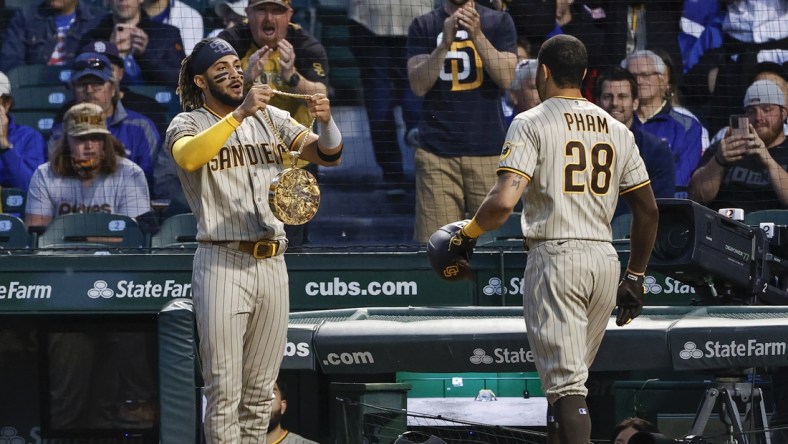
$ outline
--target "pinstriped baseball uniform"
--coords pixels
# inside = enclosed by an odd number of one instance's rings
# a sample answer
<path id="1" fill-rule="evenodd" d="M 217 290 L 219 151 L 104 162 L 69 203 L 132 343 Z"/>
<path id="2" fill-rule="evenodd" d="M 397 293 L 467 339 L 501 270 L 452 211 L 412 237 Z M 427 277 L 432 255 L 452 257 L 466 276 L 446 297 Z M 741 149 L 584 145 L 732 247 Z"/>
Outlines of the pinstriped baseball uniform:
<path id="1" fill-rule="evenodd" d="M 551 403 L 566 395 L 587 395 L 585 381 L 605 331 L 615 300 L 620 271 L 618 255 L 610 242 L 612 235 L 610 224 L 619 195 L 648 184 L 649 178 L 631 132 L 599 107 L 583 99 L 554 97 L 515 118 L 507 134 L 498 169 L 527 177 L 530 181 L 525 191 L 522 227 L 530 250 L 525 271 L 524 315 L 530 342 L 545 393 Z"/>
<path id="2" fill-rule="evenodd" d="M 201 243 L 194 256 L 193 291 L 207 403 L 205 427 L 208 443 L 264 444 L 273 397 L 273 388 L 283 356 L 286 342 L 289 307 L 289 289 L 285 261 L 282 255 L 257 260 L 250 254 L 212 243 L 219 241 L 252 241 L 284 238 L 283 224 L 273 216 L 268 204 L 268 189 L 272 180 L 284 167 L 289 149 L 277 144 L 261 113 L 267 111 L 259 111 L 253 116 L 245 119 L 211 161 L 195 172 L 178 171 L 187 200 L 198 221 L 198 239 Z M 173 143 L 182 137 L 195 135 L 219 121 L 220 117 L 204 107 L 175 116 L 168 129 L 166 145 L 171 151 Z M 270 106 L 266 107 L 285 145 L 292 146 L 296 137 L 307 129 L 290 118 L 288 113 Z"/>

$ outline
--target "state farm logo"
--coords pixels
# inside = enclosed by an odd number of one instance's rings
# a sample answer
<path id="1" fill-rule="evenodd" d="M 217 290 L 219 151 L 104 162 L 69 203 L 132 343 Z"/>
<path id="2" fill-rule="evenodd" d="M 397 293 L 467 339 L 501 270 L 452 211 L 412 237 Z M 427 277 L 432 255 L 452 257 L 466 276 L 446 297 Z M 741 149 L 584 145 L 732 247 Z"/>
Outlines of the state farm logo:
<path id="1" fill-rule="evenodd" d="M 534 359 L 533 352 L 522 348 L 511 350 L 507 348 L 503 348 L 499 347 L 494 349 L 492 355 L 487 355 L 485 350 L 480 348 L 474 349 L 470 358 L 470 362 L 476 365 L 482 364 L 486 365 L 496 363 L 533 363 Z"/>
<path id="2" fill-rule="evenodd" d="M 92 299 L 103 298 L 112 298 L 114 295 L 114 290 L 108 287 L 107 282 L 103 280 L 99 280 L 93 283 L 93 287 L 87 291 L 87 295 Z"/>
<path id="3" fill-rule="evenodd" d="M 132 280 L 119 280 L 113 289 L 106 280 L 96 280 L 87 292 L 87 296 L 92 299 L 129 298 L 191 298 L 191 283 L 179 283 L 172 279 L 168 279 L 163 282 L 157 283 L 150 280 L 139 282 Z"/>
<path id="4" fill-rule="evenodd" d="M 747 340 L 714 341 L 707 341 L 700 348 L 694 342 L 690 341 L 684 343 L 684 349 L 679 352 L 679 357 L 684 360 L 706 358 L 737 358 L 764 357 L 785 356 L 788 352 L 788 344 L 785 342 L 762 342 L 755 339 L 745 339 Z"/>
<path id="5" fill-rule="evenodd" d="M 480 348 L 476 348 L 478 349 L 473 350 L 473 354 L 470 358 L 470 362 L 474 364 L 479 364 L 483 363 L 486 364 L 490 364 L 494 362 L 494 359 L 490 356 L 486 354 L 485 350 Z"/>
<path id="6" fill-rule="evenodd" d="M 661 284 L 655 276 L 647 275 L 644 280 L 644 286 L 646 294 L 695 294 L 695 289 L 690 285 L 671 277 L 665 277 L 663 285 Z"/>
<path id="7" fill-rule="evenodd" d="M 704 354 L 701 350 L 697 348 L 697 345 L 693 342 L 689 341 L 684 344 L 684 348 L 679 354 L 680 358 L 686 360 L 693 358 L 698 359 L 702 358 Z"/>
<path id="8" fill-rule="evenodd" d="M 507 283 L 498 277 L 491 277 L 488 281 L 487 285 L 483 287 L 482 291 L 484 295 L 488 296 L 510 294 L 523 294 L 524 280 L 520 277 L 512 277 Z"/>

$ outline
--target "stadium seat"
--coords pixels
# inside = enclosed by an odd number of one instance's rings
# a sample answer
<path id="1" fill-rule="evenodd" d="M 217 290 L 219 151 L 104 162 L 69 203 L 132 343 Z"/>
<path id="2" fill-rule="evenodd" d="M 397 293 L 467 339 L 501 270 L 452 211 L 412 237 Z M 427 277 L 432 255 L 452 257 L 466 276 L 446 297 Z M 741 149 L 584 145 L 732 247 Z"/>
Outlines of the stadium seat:
<path id="1" fill-rule="evenodd" d="M 778 225 L 788 225 L 788 210 L 784 209 L 770 209 L 768 210 L 764 210 L 756 211 L 746 214 L 744 220 L 745 224 L 758 226 L 762 222 L 772 222 Z"/>
<path id="2" fill-rule="evenodd" d="M 165 85 L 145 84 L 138 84 L 136 85 L 130 85 L 128 89 L 134 92 L 151 98 L 166 108 L 170 118 L 181 112 L 181 108 L 179 99 L 174 88 Z"/>
<path id="3" fill-rule="evenodd" d="M 174 248 L 183 249 L 193 249 L 197 247 L 196 234 L 197 236 L 197 221 L 192 213 L 182 213 L 170 217 L 162 222 L 160 229 L 151 239 L 151 248 L 165 248 L 170 249 Z"/>
<path id="4" fill-rule="evenodd" d="M 14 109 L 11 113 L 17 124 L 29 126 L 39 131 L 46 138 L 48 137 L 54 125 L 57 112 L 53 110 L 30 110 L 26 111 L 22 110 L 18 111 Z"/>
<path id="5" fill-rule="evenodd" d="M 521 225 L 521 212 L 513 212 L 505 223 L 497 229 L 483 234 L 478 238 L 477 246 L 494 247 L 515 247 L 522 248 L 524 238 Z"/>
<path id="6" fill-rule="evenodd" d="M 25 87 L 38 86 L 58 86 L 66 84 L 70 81 L 72 71 L 69 67 L 63 66 L 52 66 L 44 64 L 32 64 L 30 65 L 21 65 L 13 69 L 7 74 L 12 87 L 12 92 L 15 97 L 17 96 L 16 89 Z"/>
<path id="7" fill-rule="evenodd" d="M 89 213 L 87 214 L 72 214 L 57 216 L 49 224 L 44 232 L 38 237 L 37 244 L 38 249 L 57 249 L 100 248 L 105 249 L 109 247 L 131 249 L 144 248 L 144 236 L 137 223 L 133 218 L 122 215 L 103 213 Z"/>
<path id="8" fill-rule="evenodd" d="M 5 214 L 19 217 L 23 217 L 25 211 L 26 199 L 26 193 L 24 190 L 13 188 L 3 188 L 0 192 L 0 199 L 2 206 L 2 214 Z"/>
<path id="9" fill-rule="evenodd" d="M 5 0 L 4 3 L 5 9 L 21 9 L 29 5 L 30 4 L 30 0 Z"/>
<path id="10" fill-rule="evenodd" d="M 33 86 L 21 87 L 13 90 L 14 104 L 13 113 L 20 111 L 37 111 L 41 110 L 58 111 L 63 108 L 65 104 L 69 103 L 72 99 L 72 92 L 67 86 L 63 85 L 57 86 L 53 85 L 44 87 L 40 86 Z"/>
<path id="11" fill-rule="evenodd" d="M 29 245 L 28 241 L 29 239 L 27 228 L 23 221 L 18 217 L 6 214 L 0 214 L 0 249 L 4 250 L 21 249 L 26 249 Z"/>
<path id="12" fill-rule="evenodd" d="M 624 213 L 617 216 L 613 219 L 611 223 L 612 231 L 612 240 L 626 239 L 630 239 L 630 230 L 632 218 L 632 213 Z"/>

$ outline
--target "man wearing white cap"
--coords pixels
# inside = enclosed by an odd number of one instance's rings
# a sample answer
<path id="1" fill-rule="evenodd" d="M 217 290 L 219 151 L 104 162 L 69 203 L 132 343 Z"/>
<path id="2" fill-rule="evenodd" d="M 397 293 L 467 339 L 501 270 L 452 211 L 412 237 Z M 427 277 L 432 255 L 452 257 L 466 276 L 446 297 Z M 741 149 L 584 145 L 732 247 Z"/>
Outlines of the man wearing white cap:
<path id="1" fill-rule="evenodd" d="M 724 139 L 710 147 L 705 153 L 692 177 L 689 187 L 689 198 L 716 210 L 723 208 L 743 208 L 745 213 L 759 210 L 788 208 L 788 144 L 782 127 L 788 118 L 785 95 L 777 84 L 769 80 L 757 80 L 746 90 L 743 106 L 749 122 L 746 134 L 736 135 L 729 127 Z"/>
<path id="2" fill-rule="evenodd" d="M 245 11 L 248 4 L 248 0 L 223 0 L 215 4 L 215 12 L 218 17 L 222 19 L 223 28 L 219 28 L 211 32 L 207 37 L 215 37 L 225 29 L 231 29 L 247 22 L 246 11 Z"/>
<path id="3" fill-rule="evenodd" d="M 9 79 L 4 73 L 0 72 L 0 187 L 6 187 L 27 190 L 32 174 L 38 166 L 46 161 L 46 143 L 42 135 L 33 128 L 17 124 L 9 113 L 14 102 L 11 92 L 11 87 Z"/>

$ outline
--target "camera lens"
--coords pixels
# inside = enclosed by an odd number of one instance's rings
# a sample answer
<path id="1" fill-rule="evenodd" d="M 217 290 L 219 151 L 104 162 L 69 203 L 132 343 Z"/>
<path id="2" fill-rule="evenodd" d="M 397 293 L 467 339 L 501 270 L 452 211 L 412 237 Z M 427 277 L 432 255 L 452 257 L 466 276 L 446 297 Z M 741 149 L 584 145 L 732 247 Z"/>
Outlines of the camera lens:
<path id="1" fill-rule="evenodd" d="M 678 209 L 666 208 L 660 210 L 660 218 L 657 235 L 653 252 L 653 256 L 658 259 L 666 261 L 678 259 L 686 254 L 688 246 L 692 243 L 693 230 L 689 223 L 691 216 Z"/>

